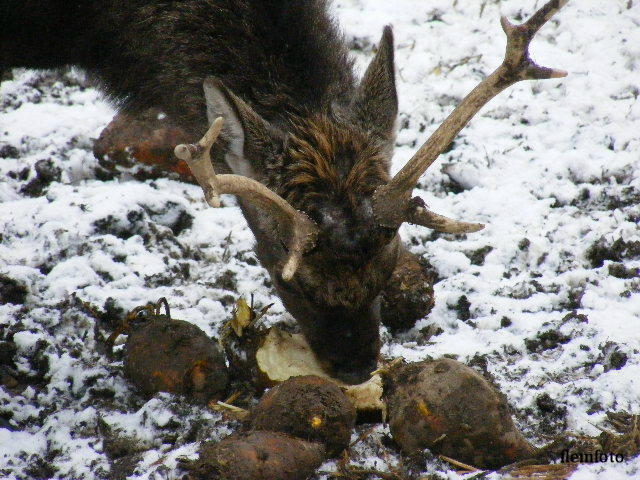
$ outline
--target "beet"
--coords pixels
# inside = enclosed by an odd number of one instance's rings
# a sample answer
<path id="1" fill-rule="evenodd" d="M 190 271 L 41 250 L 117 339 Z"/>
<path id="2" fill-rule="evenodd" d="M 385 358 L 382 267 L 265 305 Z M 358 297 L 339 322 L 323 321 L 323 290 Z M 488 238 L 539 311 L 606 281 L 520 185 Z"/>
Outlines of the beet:
<path id="1" fill-rule="evenodd" d="M 190 473 L 190 479 L 197 480 L 301 480 L 310 477 L 325 459 L 324 446 L 320 443 L 310 442 L 281 433 L 261 431 L 234 434 L 217 443 L 206 443 L 201 446 L 198 460 L 188 462 L 185 467 Z"/>
<path id="2" fill-rule="evenodd" d="M 514 425 L 505 399 L 490 383 L 472 369 L 457 361 L 445 358 L 438 360 L 406 364 L 394 367 L 384 375 L 384 397 L 386 401 L 389 426 L 393 437 L 404 453 L 410 454 L 428 448 L 435 453 L 444 455 L 479 468 L 495 469 L 507 464 L 532 457 L 536 450 L 523 437 Z"/>
<path id="3" fill-rule="evenodd" d="M 338 386 L 331 381 L 317 376 L 309 375 L 291 378 L 269 390 L 252 410 L 246 420 L 247 428 L 253 430 L 267 430 L 287 433 L 304 439 L 321 442 L 325 445 L 328 455 L 335 456 L 348 447 L 352 430 L 355 424 L 356 410 L 352 403 Z"/>
<path id="4" fill-rule="evenodd" d="M 150 395 L 163 391 L 191 396 L 198 401 L 205 402 L 214 399 L 219 399 L 226 391 L 229 381 L 229 376 L 223 353 L 215 340 L 208 337 L 200 328 L 186 321 L 171 319 L 167 309 L 167 315 L 151 314 L 147 318 L 129 314 L 125 321 L 126 325 L 122 330 L 128 331 L 129 335 L 124 348 L 124 375 L 145 394 Z M 133 312 L 143 313 L 149 307 L 140 307 Z M 113 341 L 120 330 L 117 330 L 109 341 Z"/>

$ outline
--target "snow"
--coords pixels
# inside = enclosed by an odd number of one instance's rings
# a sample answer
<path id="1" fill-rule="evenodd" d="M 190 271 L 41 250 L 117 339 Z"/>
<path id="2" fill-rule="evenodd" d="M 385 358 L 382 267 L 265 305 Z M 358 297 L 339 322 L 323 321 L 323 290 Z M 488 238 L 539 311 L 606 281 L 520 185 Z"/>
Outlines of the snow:
<path id="1" fill-rule="evenodd" d="M 421 180 L 417 191 L 434 211 L 462 220 L 486 223 L 484 231 L 466 236 L 437 235 L 426 229 L 405 224 L 400 232 L 411 249 L 430 263 L 438 275 L 435 309 L 409 332 L 393 336 L 383 331 L 383 354 L 413 361 L 447 354 L 464 362 L 481 360 L 514 409 L 515 419 L 529 440 L 541 446 L 548 435 L 564 430 L 595 435 L 609 410 L 640 413 L 640 278 L 612 274 L 621 263 L 628 271 L 640 268 L 640 206 L 640 5 L 628 0 L 573 0 L 537 35 L 531 54 L 539 63 L 568 70 L 567 78 L 516 84 L 486 106 Z M 110 333 L 105 322 L 98 322 L 80 308 L 71 295 L 104 309 L 111 304 L 115 315 L 165 295 L 175 317 L 191 321 L 215 336 L 240 295 L 253 295 L 257 305 L 274 304 L 265 318 L 266 323 L 291 322 L 252 250 L 253 238 L 232 197 L 224 197 L 222 209 L 208 209 L 198 187 L 170 179 L 138 181 L 126 172 L 101 181 L 91 144 L 116 112 L 75 70 L 61 75 L 19 70 L 0 85 L 0 145 L 17 149 L 0 160 L 0 273 L 27 287 L 23 305 L 0 304 L 0 339 L 11 336 L 16 345 L 15 369 L 32 383 L 24 389 L 0 388 L 0 418 L 8 419 L 12 430 L 0 427 L 0 476 L 31 479 L 38 473 L 51 478 L 106 479 L 115 455 L 112 438 L 128 439 L 135 445 L 130 456 L 135 466 L 130 478 L 175 478 L 180 457 L 193 457 L 201 440 L 222 438 L 236 427 L 216 413 L 165 393 L 145 400 L 124 380 L 120 362 L 98 351 L 98 339 Z M 400 106 L 399 129 L 392 171 L 397 171 L 470 89 L 497 66 L 505 46 L 498 15 L 525 16 L 541 1 L 519 0 L 464 2 L 449 0 L 382 2 L 375 0 L 334 0 L 333 10 L 347 33 L 360 72 L 364 70 L 385 24 L 394 25 Z M 389 429 L 379 425 L 351 454 L 356 464 L 383 469 L 400 461 L 398 454 L 384 446 Z M 572 480 L 631 479 L 640 476 L 640 458 L 620 464 L 581 465 Z M 34 198 L 20 191 L 35 175 L 35 163 L 49 158 L 61 172 L 60 179 Z M 536 349 L 531 342 L 546 331 L 557 331 L 568 340 L 552 349 Z M 566 412 L 559 420 L 548 417 L 535 403 L 545 393 Z M 423 472 L 450 479 L 463 478 L 434 461 Z M 191 226 L 174 233 L 179 217 L 191 218 Z M 424 332 L 432 324 L 444 331 L 427 339 Z M 488 249 L 483 261 L 471 261 L 476 251 Z M 469 304 L 467 320 L 460 310 L 463 295 Z M 319 471 L 336 469 L 329 461 Z"/>

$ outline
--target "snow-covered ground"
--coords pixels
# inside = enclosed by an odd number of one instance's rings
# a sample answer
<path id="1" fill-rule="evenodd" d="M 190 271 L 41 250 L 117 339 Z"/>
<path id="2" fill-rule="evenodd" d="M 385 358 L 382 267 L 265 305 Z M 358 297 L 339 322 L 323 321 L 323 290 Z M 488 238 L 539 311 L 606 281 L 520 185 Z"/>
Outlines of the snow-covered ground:
<path id="1" fill-rule="evenodd" d="M 518 424 L 533 443 L 544 445 L 547 436 L 566 430 L 594 435 L 608 410 L 640 413 L 640 72 L 640 4 L 632 0 L 573 0 L 539 34 L 531 50 L 538 63 L 568 70 L 568 78 L 518 84 L 492 101 L 457 138 L 454 146 L 421 180 L 420 193 L 433 210 L 460 219 L 487 223 L 485 230 L 462 239 L 407 225 L 402 232 L 412 250 L 429 261 L 438 275 L 436 308 L 410 332 L 393 337 L 384 331 L 384 355 L 415 360 L 447 354 L 486 370 L 509 398 Z M 252 250 L 252 236 L 231 197 L 217 210 L 206 207 L 199 187 L 167 179 L 140 182 L 125 173 L 108 179 L 92 155 L 92 142 L 114 115 L 114 109 L 74 71 L 63 75 L 17 70 L 0 87 L 0 295 L 15 302 L 0 305 L 0 340 L 13 339 L 18 385 L 8 379 L 0 347 L 0 478 L 175 478 L 178 457 L 193 457 L 200 440 L 224 437 L 235 427 L 218 414 L 165 393 L 146 401 L 123 378 L 120 361 L 107 358 L 97 341 L 127 309 L 167 296 L 175 318 L 188 320 L 215 336 L 239 296 L 253 294 L 258 304 L 275 303 L 265 320 L 273 324 L 287 318 Z M 394 25 L 401 114 L 393 169 L 398 170 L 460 99 L 500 62 L 505 42 L 498 20 L 500 11 L 516 19 L 531 13 L 543 0 L 398 0 L 335 0 L 333 8 L 347 34 L 360 67 L 365 67 L 385 23 Z M 388 441 L 389 430 L 380 425 L 352 450 L 353 462 L 382 469 L 400 460 Z M 640 459 L 623 463 L 580 467 L 573 479 L 640 478 Z M 82 310 L 76 297 L 108 313 L 99 322 Z M 425 471 L 441 478 L 459 478 L 435 462 Z M 36 182 L 35 164 L 53 182 Z M 329 461 L 320 470 L 335 469 Z"/>

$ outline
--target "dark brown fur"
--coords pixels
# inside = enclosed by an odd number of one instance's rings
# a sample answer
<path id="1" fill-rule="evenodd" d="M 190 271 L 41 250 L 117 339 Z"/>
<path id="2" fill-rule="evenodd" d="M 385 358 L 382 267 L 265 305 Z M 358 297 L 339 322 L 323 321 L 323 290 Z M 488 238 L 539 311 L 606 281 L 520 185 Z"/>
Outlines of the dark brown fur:
<path id="1" fill-rule="evenodd" d="M 305 210 L 312 210 L 315 200 L 325 192 L 343 196 L 348 205 L 355 207 L 358 203 L 358 198 L 364 195 L 371 195 L 377 186 L 389 181 L 388 166 L 388 156 L 383 145 L 359 129 L 340 127 L 326 116 L 295 119 L 285 153 L 286 163 L 286 177 L 278 188 L 289 202 L 298 206 Z"/>
<path id="2" fill-rule="evenodd" d="M 203 134 L 213 116 L 224 115 L 226 125 L 216 159 L 225 159 L 231 170 L 263 182 L 316 222 L 320 231 L 316 247 L 306 254 L 292 282 L 284 282 L 280 275 L 287 252 L 275 231 L 282 228 L 249 203 L 241 200 L 241 208 L 257 240 L 256 250 L 262 264 L 267 268 L 287 309 L 296 317 L 315 352 L 331 372 L 348 382 L 363 381 L 375 367 L 379 349 L 379 295 L 395 269 L 401 247 L 396 230 L 380 227 L 373 214 L 371 196 L 376 188 L 387 181 L 397 110 L 391 29 L 386 28 L 377 54 L 360 83 L 356 82 L 346 45 L 327 12 L 326 0 L 190 0 L 174 1 L 118 0 L 65 2 L 61 0 L 5 0 L 0 3 L 0 69 L 12 66 L 47 68 L 76 64 L 95 76 L 123 110 L 134 115 L 151 107 L 157 107 L 196 140 Z"/>
<path id="3" fill-rule="evenodd" d="M 84 68 L 97 77 L 106 92 L 126 111 L 142 111 L 150 107 L 159 107 L 197 138 L 206 131 L 205 101 L 201 91 L 204 77 L 214 75 L 221 79 L 229 89 L 252 105 L 258 114 L 276 125 L 286 125 L 291 113 L 322 110 L 329 99 L 337 98 L 347 102 L 355 82 L 345 46 L 332 21 L 326 14 L 325 0 L 82 0 L 71 2 L 64 0 L 3 0 L 0 4 L 0 69 L 8 67 L 55 68 L 66 65 L 76 65 Z"/>

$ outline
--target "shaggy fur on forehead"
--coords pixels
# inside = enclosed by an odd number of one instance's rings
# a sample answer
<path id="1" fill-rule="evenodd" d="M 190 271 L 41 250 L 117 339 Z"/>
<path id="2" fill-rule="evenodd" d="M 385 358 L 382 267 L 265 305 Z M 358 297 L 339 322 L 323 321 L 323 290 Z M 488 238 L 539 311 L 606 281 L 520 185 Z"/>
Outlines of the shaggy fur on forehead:
<path id="1" fill-rule="evenodd" d="M 308 118 L 298 118 L 293 123 L 293 130 L 288 140 L 284 154 L 284 162 L 288 173 L 283 192 L 289 202 L 301 208 L 312 204 L 321 196 L 340 196 L 355 206 L 358 197 L 372 194 L 377 186 L 389 180 L 389 161 L 387 151 L 383 143 L 376 140 L 359 128 L 349 125 L 342 125 L 329 117 L 322 115 Z"/>

